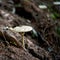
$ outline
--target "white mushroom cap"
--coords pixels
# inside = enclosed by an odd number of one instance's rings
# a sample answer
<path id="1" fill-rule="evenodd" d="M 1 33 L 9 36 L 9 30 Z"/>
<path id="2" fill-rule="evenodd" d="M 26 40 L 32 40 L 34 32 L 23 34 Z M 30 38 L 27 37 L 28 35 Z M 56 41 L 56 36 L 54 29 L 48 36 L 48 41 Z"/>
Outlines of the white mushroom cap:
<path id="1" fill-rule="evenodd" d="M 39 5 L 39 8 L 44 9 L 48 8 L 47 7 L 46 5 Z"/>
<path id="2" fill-rule="evenodd" d="M 28 32 L 32 30 L 32 27 L 30 26 L 18 26 L 14 28 L 11 28 L 9 29 L 17 32 Z"/>
<path id="3" fill-rule="evenodd" d="M 60 2 L 58 0 L 57 2 L 53 2 L 53 4 L 58 5 L 60 5 Z"/>

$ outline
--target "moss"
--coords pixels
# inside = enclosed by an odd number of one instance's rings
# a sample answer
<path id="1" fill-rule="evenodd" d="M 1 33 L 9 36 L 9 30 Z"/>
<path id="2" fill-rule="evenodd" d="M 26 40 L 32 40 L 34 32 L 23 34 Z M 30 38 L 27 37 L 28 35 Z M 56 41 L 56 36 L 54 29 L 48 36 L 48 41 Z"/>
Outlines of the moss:
<path id="1" fill-rule="evenodd" d="M 56 27 L 56 29 L 55 30 L 58 35 L 60 35 L 60 27 Z"/>

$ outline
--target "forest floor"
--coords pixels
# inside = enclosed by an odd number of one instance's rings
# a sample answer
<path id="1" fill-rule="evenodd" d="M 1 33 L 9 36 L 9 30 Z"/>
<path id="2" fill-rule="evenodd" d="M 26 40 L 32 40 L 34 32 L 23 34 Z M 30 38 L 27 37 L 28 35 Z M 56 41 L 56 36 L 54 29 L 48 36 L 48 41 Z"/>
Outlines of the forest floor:
<path id="1" fill-rule="evenodd" d="M 6 1 L 2 0 L 0 4 L 1 4 L 0 11 L 0 60 L 60 60 L 60 34 L 59 36 L 60 31 L 59 30 L 60 28 L 56 28 L 59 27 L 60 27 L 60 17 L 55 18 L 57 19 L 51 17 L 50 14 L 51 16 L 51 11 L 50 11 L 47 9 L 44 10 L 39 8 L 40 0 L 36 1 L 38 0 L 33 1 L 35 0 L 13 0 L 13 2 L 15 3 L 13 4 L 12 2 L 8 2 L 7 0 Z M 25 43 L 25 48 L 22 47 L 22 40 L 21 42 L 22 37 L 19 33 L 15 32 L 12 31 L 6 28 L 6 27 L 10 27 L 8 28 L 12 27 L 13 28 L 17 26 L 20 26 L 25 25 L 30 26 L 34 29 L 30 32 L 25 33 L 24 37 Z M 51 7 L 52 10 L 53 8 L 54 6 L 57 12 L 57 10 L 56 5 L 55 7 L 54 5 L 49 7 Z M 44 4 L 45 2 L 48 6 L 47 2 L 44 1 Z M 59 10 L 58 11 L 60 14 Z M 11 1 L 12 1 L 12 0 L 9 0 Z"/>

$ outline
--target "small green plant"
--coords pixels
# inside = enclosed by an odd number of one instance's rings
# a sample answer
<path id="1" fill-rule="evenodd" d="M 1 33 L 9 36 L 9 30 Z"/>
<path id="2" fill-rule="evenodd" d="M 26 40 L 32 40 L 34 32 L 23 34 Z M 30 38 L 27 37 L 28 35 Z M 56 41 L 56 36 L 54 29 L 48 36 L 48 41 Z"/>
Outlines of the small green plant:
<path id="1" fill-rule="evenodd" d="M 60 35 L 60 27 L 56 27 L 56 29 L 55 29 L 57 34 Z"/>
<path id="2" fill-rule="evenodd" d="M 56 16 L 52 13 L 51 12 L 50 16 L 54 21 L 56 18 Z"/>

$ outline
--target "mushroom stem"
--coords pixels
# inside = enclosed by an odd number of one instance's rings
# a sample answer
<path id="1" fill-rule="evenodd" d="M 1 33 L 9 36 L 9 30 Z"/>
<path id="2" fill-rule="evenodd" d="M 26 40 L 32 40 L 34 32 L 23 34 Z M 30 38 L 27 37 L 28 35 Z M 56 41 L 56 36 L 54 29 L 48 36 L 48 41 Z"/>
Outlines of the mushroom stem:
<path id="1" fill-rule="evenodd" d="M 22 47 L 25 48 L 24 36 L 24 32 L 22 32 Z"/>

